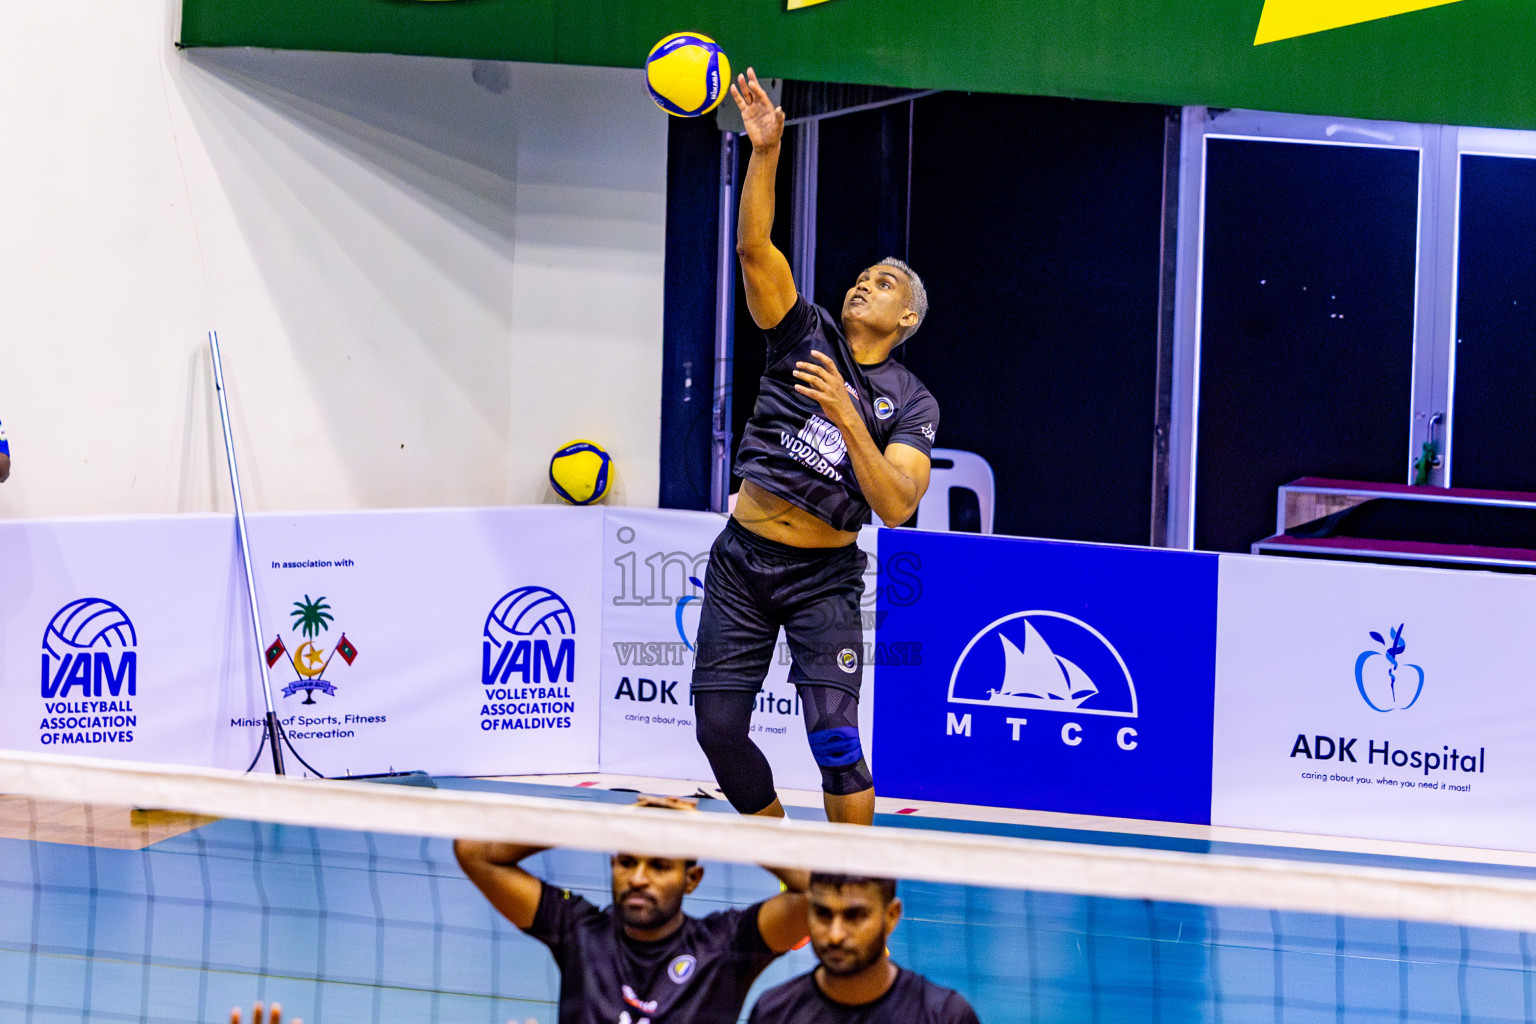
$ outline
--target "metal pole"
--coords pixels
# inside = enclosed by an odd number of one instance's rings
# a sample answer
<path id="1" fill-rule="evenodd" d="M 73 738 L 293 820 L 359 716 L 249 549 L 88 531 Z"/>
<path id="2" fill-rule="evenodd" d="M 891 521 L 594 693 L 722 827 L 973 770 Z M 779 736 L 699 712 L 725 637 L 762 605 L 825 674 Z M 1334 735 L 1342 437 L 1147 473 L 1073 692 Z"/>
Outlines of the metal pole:
<path id="1" fill-rule="evenodd" d="M 227 459 L 236 513 L 237 537 L 245 572 L 251 616 L 266 712 L 266 737 L 271 747 L 275 774 L 284 776 L 281 735 L 271 692 L 271 686 L 249 546 L 242 494 L 239 479 L 217 334 L 211 330 L 208 335 L 211 351 L 215 386 L 221 418 Z"/>
<path id="2" fill-rule="evenodd" d="M 727 510 L 730 490 L 731 403 L 735 276 L 734 216 L 735 208 L 736 136 L 730 131 L 722 132 L 720 172 L 719 225 L 717 240 L 717 279 L 713 398 L 711 497 L 711 510 L 722 513 Z"/>

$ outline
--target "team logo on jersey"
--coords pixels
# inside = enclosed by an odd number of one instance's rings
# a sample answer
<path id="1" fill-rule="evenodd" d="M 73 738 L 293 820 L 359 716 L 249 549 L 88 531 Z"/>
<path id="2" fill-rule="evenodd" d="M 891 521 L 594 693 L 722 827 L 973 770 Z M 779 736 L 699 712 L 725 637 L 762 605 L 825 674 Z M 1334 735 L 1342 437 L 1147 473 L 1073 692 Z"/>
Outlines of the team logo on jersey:
<path id="1" fill-rule="evenodd" d="M 852 648 L 843 648 L 836 657 L 838 666 L 844 673 L 851 674 L 857 672 L 859 665 L 858 654 Z"/>
<path id="2" fill-rule="evenodd" d="M 890 418 L 895 413 L 895 406 L 888 398 L 881 396 L 876 399 L 874 403 L 874 411 L 877 418 L 883 420 Z"/>
<path id="3" fill-rule="evenodd" d="M 925 438 L 931 443 L 935 438 L 936 432 L 931 422 L 921 426 L 920 431 Z"/>
<path id="4" fill-rule="evenodd" d="M 677 957 L 670 963 L 667 969 L 667 976 L 675 983 L 680 985 L 686 982 L 694 974 L 697 962 L 695 956 L 685 954 Z"/>

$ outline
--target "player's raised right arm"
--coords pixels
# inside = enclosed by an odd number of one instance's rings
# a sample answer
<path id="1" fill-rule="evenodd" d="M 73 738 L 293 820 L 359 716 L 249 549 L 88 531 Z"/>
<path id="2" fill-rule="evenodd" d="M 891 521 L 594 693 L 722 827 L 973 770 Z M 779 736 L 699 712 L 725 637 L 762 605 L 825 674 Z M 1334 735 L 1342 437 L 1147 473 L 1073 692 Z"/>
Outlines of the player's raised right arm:
<path id="1" fill-rule="evenodd" d="M 737 250 L 742 268 L 748 306 L 756 324 L 765 330 L 777 326 L 794 305 L 797 292 L 788 259 L 771 243 L 771 232 L 775 209 L 775 181 L 785 120 L 784 110 L 774 105 L 751 68 L 731 85 L 731 95 L 739 107 L 753 150 L 743 184 L 738 221 Z"/>
<path id="2" fill-rule="evenodd" d="M 454 842 L 454 851 L 461 867 L 467 876 L 496 908 L 514 925 L 525 930 L 533 925 L 543 891 L 543 882 L 517 865 L 520 861 L 547 848 L 519 844 L 472 841 L 460 839 Z"/>

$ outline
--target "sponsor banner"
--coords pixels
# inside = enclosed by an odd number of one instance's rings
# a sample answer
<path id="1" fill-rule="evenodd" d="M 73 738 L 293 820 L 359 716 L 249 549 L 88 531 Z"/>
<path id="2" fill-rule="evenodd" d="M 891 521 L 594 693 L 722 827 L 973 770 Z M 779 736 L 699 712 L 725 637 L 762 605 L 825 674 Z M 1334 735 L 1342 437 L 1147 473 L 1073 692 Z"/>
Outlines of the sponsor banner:
<path id="1" fill-rule="evenodd" d="M 255 656 L 231 516 L 183 516 L 163 519 L 25 521 L 0 524 L 0 705 L 0 747 L 15 750 L 244 769 L 254 751 L 254 742 L 234 742 L 212 727 L 216 721 L 262 714 L 260 693 L 249 683 Z"/>
<path id="2" fill-rule="evenodd" d="M 1536 715 L 1536 692 L 1528 684 L 1530 622 L 1536 619 L 1536 583 L 1530 577 L 1245 556 L 1221 556 L 1212 823 L 1220 825 L 1536 851 L 1536 755 L 1526 735 Z"/>
<path id="3" fill-rule="evenodd" d="M 812 81 L 1261 109 L 1423 122 L 1526 128 L 1536 127 L 1536 103 L 1527 84 L 1536 76 L 1536 22 L 1518 0 L 1480 4 L 1450 0 L 1231 0 L 1152 0 L 1104 5 L 1072 0 L 968 0 L 901 4 L 896 18 L 886 0 L 667 0 L 662 4 L 621 0 L 483 0 L 474 4 L 390 3 L 369 0 L 183 0 L 179 39 L 185 46 L 234 46 L 406 54 L 635 68 L 661 35 L 680 27 L 705 28 L 741 68 L 750 63 L 766 75 Z"/>
<path id="4" fill-rule="evenodd" d="M 278 713 L 300 757 L 326 776 L 420 769 L 451 776 L 596 771 L 598 716 L 596 703 L 601 625 L 597 565 L 603 510 L 535 506 L 501 509 L 403 511 L 251 517 L 251 536 L 265 631 L 263 642 Z M 261 715 L 232 716 L 219 725 L 245 749 L 261 733 Z"/>
<path id="5" fill-rule="evenodd" d="M 880 697 L 874 718 L 881 752 L 876 786 L 886 795 L 974 804 L 1197 823 L 1209 822 L 1216 613 L 1217 559 L 1214 555 L 901 530 L 883 532 L 880 543 L 884 569 L 878 598 L 875 658 L 879 663 Z"/>
<path id="6" fill-rule="evenodd" d="M 708 781 L 714 776 L 696 740 L 690 685 L 699 611 L 710 547 L 724 526 L 722 517 L 709 513 L 616 508 L 607 510 L 604 524 L 601 767 L 604 772 Z M 798 694 L 788 683 L 789 655 L 782 633 L 753 717 L 752 737 L 770 761 L 779 787 L 808 790 L 820 789 L 820 776 L 809 749 Z M 868 737 L 873 674 L 865 668 L 860 727 Z M 859 542 L 871 551 L 876 531 L 866 529 Z"/>

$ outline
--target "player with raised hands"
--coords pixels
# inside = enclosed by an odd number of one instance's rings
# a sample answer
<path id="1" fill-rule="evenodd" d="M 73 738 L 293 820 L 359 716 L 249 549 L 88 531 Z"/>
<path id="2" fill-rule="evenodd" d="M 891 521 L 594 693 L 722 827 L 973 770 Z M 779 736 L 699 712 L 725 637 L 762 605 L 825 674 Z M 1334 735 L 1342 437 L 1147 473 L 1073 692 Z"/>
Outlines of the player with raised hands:
<path id="1" fill-rule="evenodd" d="M 864 654 L 860 607 L 867 556 L 855 545 L 859 528 L 876 515 L 889 527 L 907 522 L 927 488 L 939 407 L 927 389 L 890 354 L 921 325 L 929 307 L 923 282 L 903 261 L 891 257 L 866 268 L 846 292 L 838 319 L 799 294 L 788 262 L 769 238 L 776 204 L 774 186 L 785 120 L 750 68 L 731 87 L 753 149 L 741 194 L 737 244 L 749 310 L 766 335 L 767 357 L 756 404 L 742 436 L 734 471 L 744 479 L 731 518 L 712 547 L 705 583 L 692 684 L 698 740 L 726 797 L 740 813 L 783 816 L 768 762 L 750 736 L 752 712 L 782 627 L 793 657 L 789 679 L 799 690 L 811 750 L 821 772 L 825 811 L 830 820 L 869 824 L 874 814 L 874 786 L 859 736 L 858 709 Z"/>

